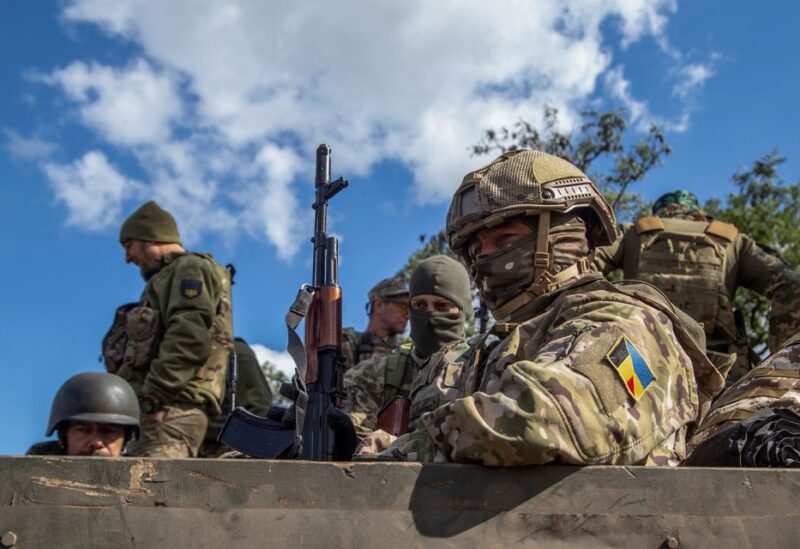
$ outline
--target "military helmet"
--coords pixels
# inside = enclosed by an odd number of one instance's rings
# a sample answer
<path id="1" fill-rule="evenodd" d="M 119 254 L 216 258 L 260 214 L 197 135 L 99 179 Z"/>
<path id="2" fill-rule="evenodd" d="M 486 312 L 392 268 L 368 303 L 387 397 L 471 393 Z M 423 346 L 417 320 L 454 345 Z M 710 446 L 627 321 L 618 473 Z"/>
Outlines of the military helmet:
<path id="1" fill-rule="evenodd" d="M 130 429 L 133 437 L 138 437 L 139 429 L 139 405 L 137 397 L 131 386 L 122 378 L 114 374 L 98 372 L 85 372 L 73 376 L 62 385 L 53 401 L 46 435 L 50 436 L 55 431 L 64 427 L 69 421 L 89 422 L 120 425 Z"/>
<path id="2" fill-rule="evenodd" d="M 397 298 L 399 296 L 407 296 L 409 292 L 406 280 L 402 277 L 395 277 L 384 279 L 379 282 L 368 291 L 368 299 L 370 302 L 378 299 Z"/>
<path id="3" fill-rule="evenodd" d="M 595 247 L 611 244 L 616 238 L 616 220 L 612 209 L 599 190 L 584 173 L 567 161 L 544 152 L 531 150 L 516 150 L 505 153 L 487 165 L 467 174 L 455 194 L 447 215 L 447 233 L 451 249 L 466 258 L 465 248 L 473 234 L 482 229 L 498 225 L 516 216 L 542 216 L 549 220 L 549 214 L 573 212 L 584 220 L 588 227 L 599 225 L 601 235 L 591 243 Z"/>

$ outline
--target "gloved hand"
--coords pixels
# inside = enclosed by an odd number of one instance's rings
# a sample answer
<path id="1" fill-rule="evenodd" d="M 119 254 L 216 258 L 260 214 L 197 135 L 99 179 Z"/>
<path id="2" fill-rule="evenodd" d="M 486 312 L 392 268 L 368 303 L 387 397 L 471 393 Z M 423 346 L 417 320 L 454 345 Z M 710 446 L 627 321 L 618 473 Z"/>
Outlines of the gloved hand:
<path id="1" fill-rule="evenodd" d="M 328 424 L 334 432 L 333 460 L 338 461 L 351 461 L 354 452 L 359 442 L 352 422 L 350 418 L 344 411 L 338 408 L 332 407 L 327 410 Z"/>
<path id="2" fill-rule="evenodd" d="M 296 400 L 298 392 L 293 382 L 285 382 L 280 385 L 279 393 L 286 398 L 290 400 L 292 404 L 288 406 L 270 406 L 266 415 L 269 419 L 282 423 L 285 428 L 290 429 L 295 429 L 295 407 L 294 403 Z"/>

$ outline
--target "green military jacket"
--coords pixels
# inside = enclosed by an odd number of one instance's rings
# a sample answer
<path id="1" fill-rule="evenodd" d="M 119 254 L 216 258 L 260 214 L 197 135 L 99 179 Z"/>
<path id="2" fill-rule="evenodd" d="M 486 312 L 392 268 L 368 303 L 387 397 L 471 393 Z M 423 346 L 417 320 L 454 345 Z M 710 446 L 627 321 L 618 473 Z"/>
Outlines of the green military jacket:
<path id="1" fill-rule="evenodd" d="M 411 343 L 406 343 L 388 355 L 373 356 L 359 363 L 344 374 L 344 388 L 347 395 L 344 404 L 344 411 L 349 414 L 359 438 L 363 438 L 377 429 L 378 414 L 384 405 L 396 396 L 410 396 L 413 381 L 425 361 L 417 356 Z"/>
<path id="2" fill-rule="evenodd" d="M 242 407 L 255 414 L 264 417 L 272 402 L 273 395 L 255 354 L 245 340 L 237 337 L 234 344 L 234 348 L 237 358 L 237 379 L 235 393 L 235 402 L 237 407 Z M 206 434 L 205 443 L 216 444 L 217 438 L 227 418 L 230 406 L 226 395 L 223 405 L 223 414 L 209 418 L 209 424 Z"/>
<path id="3" fill-rule="evenodd" d="M 346 328 L 342 330 L 342 354 L 344 358 L 344 368 L 346 372 L 357 364 L 374 356 L 383 356 L 387 355 L 399 347 L 399 343 L 396 337 L 381 338 L 370 332 L 358 332 L 352 328 Z"/>
<path id="4" fill-rule="evenodd" d="M 233 346 L 230 278 L 225 268 L 215 262 L 210 254 L 189 253 L 172 253 L 164 259 L 164 265 L 147 283 L 138 306 L 127 312 L 125 355 L 121 363 L 112 367 L 107 360 L 108 368 L 128 381 L 139 396 L 149 396 L 164 404 L 180 403 L 203 405 L 210 416 L 221 414 L 221 402 L 224 394 L 229 353 Z"/>
<path id="5" fill-rule="evenodd" d="M 434 410 L 421 414 L 414 431 L 398 438 L 380 458 L 430 462 L 463 462 L 499 466 L 557 463 L 578 464 L 677 464 L 685 455 L 685 440 L 724 384 L 722 375 L 705 355 L 702 330 L 649 287 L 633 286 L 622 289 L 604 280 L 601 274 L 589 271 L 558 290 L 535 299 L 516 316 L 517 324 L 498 325 L 493 335 L 480 339 L 472 353 L 456 347 L 435 354 L 427 365 L 455 388 Z"/>

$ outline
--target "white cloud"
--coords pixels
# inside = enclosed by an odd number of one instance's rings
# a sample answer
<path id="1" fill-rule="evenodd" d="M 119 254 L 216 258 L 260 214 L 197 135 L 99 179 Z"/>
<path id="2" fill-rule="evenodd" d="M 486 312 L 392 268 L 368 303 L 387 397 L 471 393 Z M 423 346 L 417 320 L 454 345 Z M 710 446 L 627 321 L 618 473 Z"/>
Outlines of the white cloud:
<path id="1" fill-rule="evenodd" d="M 634 97 L 620 67 L 603 76 L 613 64 L 612 51 L 604 41 L 601 25 L 611 18 L 619 28 L 625 48 L 650 35 L 663 42 L 667 20 L 676 9 L 675 0 L 457 0 L 390 2 L 286 2 L 215 0 L 71 0 L 61 14 L 66 22 L 98 25 L 112 36 L 138 45 L 142 57 L 118 68 L 77 61 L 51 73 L 45 80 L 60 87 L 76 105 L 82 121 L 112 144 L 132 149 L 151 181 L 152 193 L 177 210 L 176 215 L 189 234 L 211 231 L 234 235 L 239 231 L 262 235 L 288 260 L 298 250 L 298 235 L 307 233 L 308 216 L 298 214 L 294 186 L 298 174 L 313 165 L 313 151 L 320 141 L 334 146 L 337 173 L 366 174 L 379 160 L 396 159 L 412 169 L 415 196 L 422 202 L 445 201 L 466 171 L 483 160 L 470 158 L 467 148 L 488 127 L 539 118 L 543 105 L 558 106 L 566 123 L 578 119 L 577 113 L 597 92 L 602 81 L 641 119 L 649 117 L 647 104 Z"/>
<path id="2" fill-rule="evenodd" d="M 7 127 L 2 130 L 6 137 L 6 147 L 12 156 L 22 159 L 29 160 L 40 160 L 48 158 L 56 151 L 57 147 L 55 143 L 49 142 L 36 137 L 25 138 Z"/>
<path id="3" fill-rule="evenodd" d="M 681 78 L 677 84 L 673 87 L 673 95 L 683 99 L 688 97 L 704 85 L 705 82 L 715 74 L 713 68 L 709 65 L 697 63 L 693 63 L 680 67 L 679 74 Z"/>
<path id="4" fill-rule="evenodd" d="M 277 366 L 278 370 L 282 372 L 290 379 L 294 374 L 295 368 L 292 358 L 287 351 L 275 351 L 261 344 L 249 344 L 256 355 L 259 364 L 263 364 L 267 361 Z"/>
<path id="5" fill-rule="evenodd" d="M 137 195 L 141 190 L 141 184 L 120 174 L 103 153 L 98 151 L 90 151 L 80 159 L 68 165 L 53 163 L 44 164 L 43 169 L 53 186 L 56 198 L 67 206 L 69 212 L 67 223 L 84 227 L 90 230 L 102 230 L 112 225 L 118 218 L 123 200 Z"/>
<path id="6" fill-rule="evenodd" d="M 170 135 L 170 123 L 182 115 L 182 105 L 173 78 L 161 71 L 156 71 L 146 60 L 138 59 L 125 68 L 116 69 L 94 63 L 73 62 L 66 67 L 55 71 L 43 79 L 49 83 L 61 86 L 69 98 L 78 103 L 81 116 L 87 125 L 96 129 L 110 142 L 119 145 L 132 146 L 163 141 Z"/>

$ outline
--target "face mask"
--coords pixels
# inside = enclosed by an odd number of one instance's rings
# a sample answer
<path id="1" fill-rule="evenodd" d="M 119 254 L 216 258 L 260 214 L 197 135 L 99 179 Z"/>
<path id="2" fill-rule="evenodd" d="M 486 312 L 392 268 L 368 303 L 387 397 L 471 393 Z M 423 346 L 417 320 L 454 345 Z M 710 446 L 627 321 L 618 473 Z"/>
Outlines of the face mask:
<path id="1" fill-rule="evenodd" d="M 534 269 L 534 254 L 536 250 L 536 233 L 524 237 L 507 247 L 490 254 L 478 257 L 472 264 L 473 275 L 482 297 L 490 310 L 495 310 L 510 300 L 533 283 Z"/>
<path id="2" fill-rule="evenodd" d="M 410 309 L 410 336 L 414 343 L 417 355 L 423 358 L 428 358 L 446 344 L 459 339 L 463 337 L 466 317 L 463 312 L 451 313 L 430 312 L 426 310 L 420 310 Z"/>
<path id="3" fill-rule="evenodd" d="M 521 239 L 510 246 L 485 256 L 480 257 L 473 263 L 472 268 L 480 293 L 490 310 L 495 311 L 509 301 L 534 284 L 534 255 L 536 251 L 536 234 Z M 551 227 L 548 237 L 551 263 L 548 271 L 557 272 L 574 264 L 589 254 L 589 246 L 583 224 L 569 224 Z"/>

